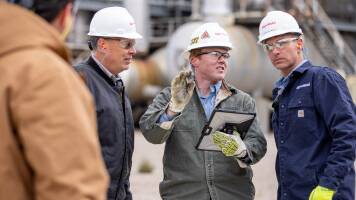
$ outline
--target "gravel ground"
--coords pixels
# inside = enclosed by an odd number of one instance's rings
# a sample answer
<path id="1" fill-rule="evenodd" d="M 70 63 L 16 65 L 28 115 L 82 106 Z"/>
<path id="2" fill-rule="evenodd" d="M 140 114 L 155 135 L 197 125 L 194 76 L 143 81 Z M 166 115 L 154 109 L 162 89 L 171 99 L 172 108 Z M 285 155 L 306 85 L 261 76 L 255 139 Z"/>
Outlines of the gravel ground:
<path id="1" fill-rule="evenodd" d="M 131 175 L 131 188 L 134 200 L 158 200 L 160 199 L 158 187 L 159 183 L 162 179 L 162 157 L 164 148 L 164 144 L 158 145 L 154 145 L 147 142 L 142 135 L 141 132 L 136 132 L 135 137 L 135 149 L 133 157 L 133 163 Z M 268 149 L 266 155 L 260 162 L 253 166 L 254 175 L 253 180 L 256 190 L 256 195 L 255 200 L 271 200 L 276 199 L 277 184 L 274 170 L 274 166 L 276 151 L 274 140 L 272 134 L 267 134 L 266 137 L 268 144 Z M 150 173 L 138 173 L 139 165 L 146 161 L 148 161 L 153 167 L 153 171 Z"/>

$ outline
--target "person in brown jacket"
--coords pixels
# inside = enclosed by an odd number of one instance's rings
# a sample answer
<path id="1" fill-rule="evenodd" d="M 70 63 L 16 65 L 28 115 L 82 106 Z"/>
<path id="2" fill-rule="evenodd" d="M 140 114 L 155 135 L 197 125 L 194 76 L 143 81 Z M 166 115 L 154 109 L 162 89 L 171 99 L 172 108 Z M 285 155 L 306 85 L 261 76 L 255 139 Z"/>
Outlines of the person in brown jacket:
<path id="1" fill-rule="evenodd" d="M 99 148 L 93 99 L 83 83 L 69 64 L 69 53 L 64 44 L 64 35 L 61 36 L 70 24 L 72 2 L 68 0 L 44 0 L 28 1 L 19 1 L 37 14 L 15 5 L 0 0 L 0 22 L 1 26 L 0 37 L 0 141 L 0 200 L 7 200 L 101 200 L 105 200 L 108 182 L 108 178 Z"/>

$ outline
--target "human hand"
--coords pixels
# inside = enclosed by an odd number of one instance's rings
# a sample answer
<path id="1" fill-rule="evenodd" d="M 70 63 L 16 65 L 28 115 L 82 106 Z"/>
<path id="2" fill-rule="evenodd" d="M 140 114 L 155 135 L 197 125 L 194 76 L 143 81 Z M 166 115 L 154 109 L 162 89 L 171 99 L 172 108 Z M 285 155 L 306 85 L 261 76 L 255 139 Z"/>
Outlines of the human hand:
<path id="1" fill-rule="evenodd" d="M 313 189 L 309 196 L 309 200 L 332 200 L 333 197 L 335 193 L 335 191 L 318 185 L 317 187 Z"/>
<path id="2" fill-rule="evenodd" d="M 225 156 L 238 156 L 236 157 L 241 158 L 245 157 L 247 152 L 246 147 L 241 138 L 239 133 L 236 131 L 233 132 L 233 135 L 227 134 L 219 131 L 215 131 L 213 134 L 213 141 L 221 150 Z"/>
<path id="3" fill-rule="evenodd" d="M 193 72 L 192 70 L 183 70 L 172 80 L 171 85 L 171 98 L 169 104 L 169 110 L 174 112 L 177 113 L 181 112 L 188 103 L 193 93 L 193 92 L 195 85 L 194 77 Z"/>

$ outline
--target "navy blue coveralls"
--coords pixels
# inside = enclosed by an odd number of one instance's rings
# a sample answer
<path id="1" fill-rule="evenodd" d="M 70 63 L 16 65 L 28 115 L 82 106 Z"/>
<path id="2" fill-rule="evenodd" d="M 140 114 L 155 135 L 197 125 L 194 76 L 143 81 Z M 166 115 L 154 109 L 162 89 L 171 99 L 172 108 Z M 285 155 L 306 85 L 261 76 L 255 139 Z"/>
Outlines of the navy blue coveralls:
<path id="1" fill-rule="evenodd" d="M 355 105 L 353 102 L 344 80 L 337 72 L 327 67 L 320 67 L 314 66 L 308 61 L 307 61 L 291 73 L 284 89 L 278 95 L 278 87 L 273 90 L 273 111 L 272 121 L 276 144 L 278 150 L 276 162 L 276 172 L 279 185 L 278 188 L 278 200 L 307 200 L 311 191 L 318 185 L 326 187 L 337 191 L 332 200 L 355 200 L 355 171 L 354 169 L 356 137 L 356 128 Z"/>

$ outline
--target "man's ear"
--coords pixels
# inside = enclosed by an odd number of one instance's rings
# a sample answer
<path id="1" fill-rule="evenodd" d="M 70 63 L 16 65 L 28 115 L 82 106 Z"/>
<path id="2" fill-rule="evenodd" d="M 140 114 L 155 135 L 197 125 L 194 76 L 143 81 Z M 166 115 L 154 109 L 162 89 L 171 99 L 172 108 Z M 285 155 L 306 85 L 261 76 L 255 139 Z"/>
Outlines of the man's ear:
<path id="1" fill-rule="evenodd" d="M 303 40 L 301 38 L 297 40 L 297 48 L 298 50 L 302 50 L 303 46 Z"/>
<path id="2" fill-rule="evenodd" d="M 190 62 L 193 68 L 196 68 L 196 66 L 200 66 L 198 64 L 200 60 L 199 59 L 198 57 L 191 57 L 190 60 Z"/>
<path id="3" fill-rule="evenodd" d="M 73 19 L 72 12 L 73 3 L 67 3 L 64 8 L 60 11 L 56 17 L 52 22 L 52 24 L 59 32 L 63 34 L 64 33 L 69 32 L 69 31 L 71 27 L 72 19 Z"/>
<path id="4" fill-rule="evenodd" d="M 70 2 L 69 4 L 68 2 L 62 11 L 63 14 L 61 15 L 63 16 L 61 22 L 63 29 L 69 28 L 66 26 L 71 26 L 71 25 L 73 18 L 73 12 L 72 14 L 73 7 L 73 3 Z"/>
<path id="5" fill-rule="evenodd" d="M 106 50 L 107 48 L 107 43 L 104 38 L 99 38 L 97 41 L 97 51 L 101 52 Z"/>

